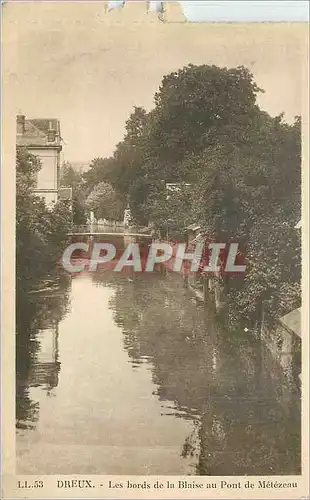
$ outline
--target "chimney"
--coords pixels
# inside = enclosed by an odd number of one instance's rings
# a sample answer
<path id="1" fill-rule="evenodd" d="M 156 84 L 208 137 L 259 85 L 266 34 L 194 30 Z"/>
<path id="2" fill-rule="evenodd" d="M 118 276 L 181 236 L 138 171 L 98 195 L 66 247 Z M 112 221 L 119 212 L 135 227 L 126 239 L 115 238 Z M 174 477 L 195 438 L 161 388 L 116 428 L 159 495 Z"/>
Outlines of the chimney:
<path id="1" fill-rule="evenodd" d="M 51 121 L 49 121 L 49 126 L 47 136 L 47 141 L 50 142 L 55 142 L 56 136 L 56 131 L 53 127 L 53 125 Z"/>
<path id="2" fill-rule="evenodd" d="M 23 135 L 25 132 L 25 116 L 20 114 L 16 116 L 17 134 L 19 135 Z"/>

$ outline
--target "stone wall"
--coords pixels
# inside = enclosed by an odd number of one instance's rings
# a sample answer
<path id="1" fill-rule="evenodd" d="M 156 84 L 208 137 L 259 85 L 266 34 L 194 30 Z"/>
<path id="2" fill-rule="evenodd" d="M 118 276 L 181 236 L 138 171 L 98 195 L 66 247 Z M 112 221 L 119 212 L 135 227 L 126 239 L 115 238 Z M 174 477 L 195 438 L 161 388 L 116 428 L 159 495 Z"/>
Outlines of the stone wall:
<path id="1" fill-rule="evenodd" d="M 279 365 L 288 379 L 292 381 L 298 381 L 301 370 L 301 340 L 294 332 L 290 330 L 281 323 L 281 320 L 276 320 L 272 325 L 266 321 L 263 321 L 261 328 L 261 339 L 270 352 L 273 358 Z"/>

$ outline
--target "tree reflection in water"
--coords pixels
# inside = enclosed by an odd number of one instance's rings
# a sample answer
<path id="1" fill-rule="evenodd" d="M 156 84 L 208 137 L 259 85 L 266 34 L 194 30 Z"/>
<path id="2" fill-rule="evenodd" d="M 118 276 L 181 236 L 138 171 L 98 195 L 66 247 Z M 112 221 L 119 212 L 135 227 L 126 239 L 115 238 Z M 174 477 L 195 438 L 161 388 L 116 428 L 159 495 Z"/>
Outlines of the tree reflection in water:
<path id="1" fill-rule="evenodd" d="M 197 475 L 290 474 L 300 474 L 300 396 L 293 386 L 286 386 L 272 361 L 268 357 L 260 343 L 242 332 L 225 332 L 216 324 L 212 311 L 199 306 L 182 285 L 180 277 L 172 273 L 168 275 L 157 273 L 135 274 L 128 270 L 128 276 L 114 273 L 94 273 L 93 278 L 99 286 L 113 286 L 115 293 L 109 307 L 114 311 L 114 320 L 123 330 L 124 346 L 128 353 L 134 370 L 146 362 L 150 368 L 153 381 L 157 388 L 156 394 L 160 400 L 170 401 L 170 414 L 183 419 L 191 419 L 195 424 L 194 430 L 186 440 L 181 451 L 182 456 L 197 457 Z"/>
<path id="2" fill-rule="evenodd" d="M 123 345 L 133 369 L 139 375 L 147 369 L 154 385 L 147 384 L 143 397 L 152 391 L 161 403 L 158 414 L 161 423 L 163 418 L 187 420 L 192 431 L 184 440 L 185 434 L 177 441 L 180 456 L 196 463 L 196 475 L 300 474 L 300 396 L 293 386 L 285 385 L 276 367 L 258 341 L 241 332 L 226 332 L 216 323 L 212 310 L 198 305 L 177 274 L 161 272 L 147 273 L 134 273 L 129 269 L 121 274 L 106 270 L 86 275 L 86 283 L 92 280 L 95 287 L 110 287 L 109 293 L 101 296 L 111 297 L 109 305 L 114 321 L 121 331 Z M 17 297 L 17 424 L 20 430 L 37 426 L 39 406 L 34 400 L 35 386 L 52 396 L 57 383 L 60 367 L 58 356 L 58 323 L 68 312 L 70 278 L 65 278 L 37 293 L 21 294 Z M 105 394 L 117 415 L 118 391 L 109 399 L 109 390 L 114 391 L 113 385 Z M 106 403 L 96 393 L 95 383 L 91 401 L 103 410 Z M 88 416 L 87 409 L 80 415 L 78 406 L 69 413 L 83 422 Z M 80 378 L 91 384 L 89 372 L 81 373 Z M 73 315 L 76 322 L 85 311 L 76 309 Z M 101 422 L 95 433 L 102 444 Z M 100 332 L 101 325 L 94 324 L 94 332 Z M 70 373 L 71 360 L 67 357 L 67 367 Z M 83 281 L 79 288 L 83 302 Z M 144 400 L 138 402 L 133 400 L 132 404 L 144 405 Z M 58 431 L 67 432 L 66 427 L 59 426 Z M 62 395 L 66 394 L 67 386 L 64 382 Z M 86 436 L 92 438 L 92 432 L 86 429 Z M 82 353 L 84 341 L 80 339 L 80 348 Z M 171 428 L 163 422 L 164 431 Z M 99 292 L 94 300 L 102 300 Z M 123 428 L 117 428 L 117 433 L 122 434 Z M 83 397 L 78 401 L 83 409 Z M 108 429 L 110 424 L 108 417 L 105 421 Z M 100 320 L 104 322 L 105 310 Z M 47 417 L 45 426 L 51 423 Z M 117 349 L 122 349 L 116 340 Z M 122 468 L 122 463 L 113 466 Z M 119 366 L 118 375 L 122 373 Z"/>

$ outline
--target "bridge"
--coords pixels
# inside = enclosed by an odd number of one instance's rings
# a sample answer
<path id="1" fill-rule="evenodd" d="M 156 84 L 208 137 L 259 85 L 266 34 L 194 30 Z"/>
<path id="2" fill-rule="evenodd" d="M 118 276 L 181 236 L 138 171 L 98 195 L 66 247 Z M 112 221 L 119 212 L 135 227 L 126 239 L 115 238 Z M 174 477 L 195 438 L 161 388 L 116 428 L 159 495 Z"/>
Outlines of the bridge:
<path id="1" fill-rule="evenodd" d="M 96 224 L 92 224 L 82 225 L 74 225 L 68 235 L 69 236 L 117 236 L 134 237 L 138 237 L 151 238 L 152 236 L 150 232 L 146 232 L 147 228 L 131 227 L 127 228 L 123 225 L 119 224 L 110 225 L 104 224 Z"/>

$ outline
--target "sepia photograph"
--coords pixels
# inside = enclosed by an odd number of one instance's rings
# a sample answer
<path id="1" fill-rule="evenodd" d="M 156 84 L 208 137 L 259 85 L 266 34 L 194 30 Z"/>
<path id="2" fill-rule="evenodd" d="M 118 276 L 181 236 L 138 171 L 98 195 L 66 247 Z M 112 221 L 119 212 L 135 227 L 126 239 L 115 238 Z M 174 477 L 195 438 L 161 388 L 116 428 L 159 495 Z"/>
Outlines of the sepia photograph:
<path id="1" fill-rule="evenodd" d="M 256 495 L 272 495 L 275 489 L 297 488 L 296 476 L 302 476 L 302 404 L 304 365 L 302 353 L 307 332 L 302 321 L 305 304 L 302 295 L 304 208 L 303 175 L 304 71 L 307 37 L 304 23 L 217 24 L 187 22 L 185 2 L 33 2 L 14 2 L 3 7 L 7 62 L 4 76 L 10 120 L 14 125 L 14 159 L 9 180 L 14 237 L 13 273 L 14 347 L 14 443 L 11 447 L 19 496 L 44 495 L 44 476 L 55 476 L 59 495 L 66 495 L 68 488 L 94 488 L 89 476 L 109 476 L 104 487 L 115 495 L 151 493 L 151 477 L 175 477 L 175 482 L 162 481 L 178 495 L 213 494 L 219 489 L 227 496 L 241 488 L 238 477 L 258 476 Z M 83 475 L 82 486 L 69 478 Z"/>

